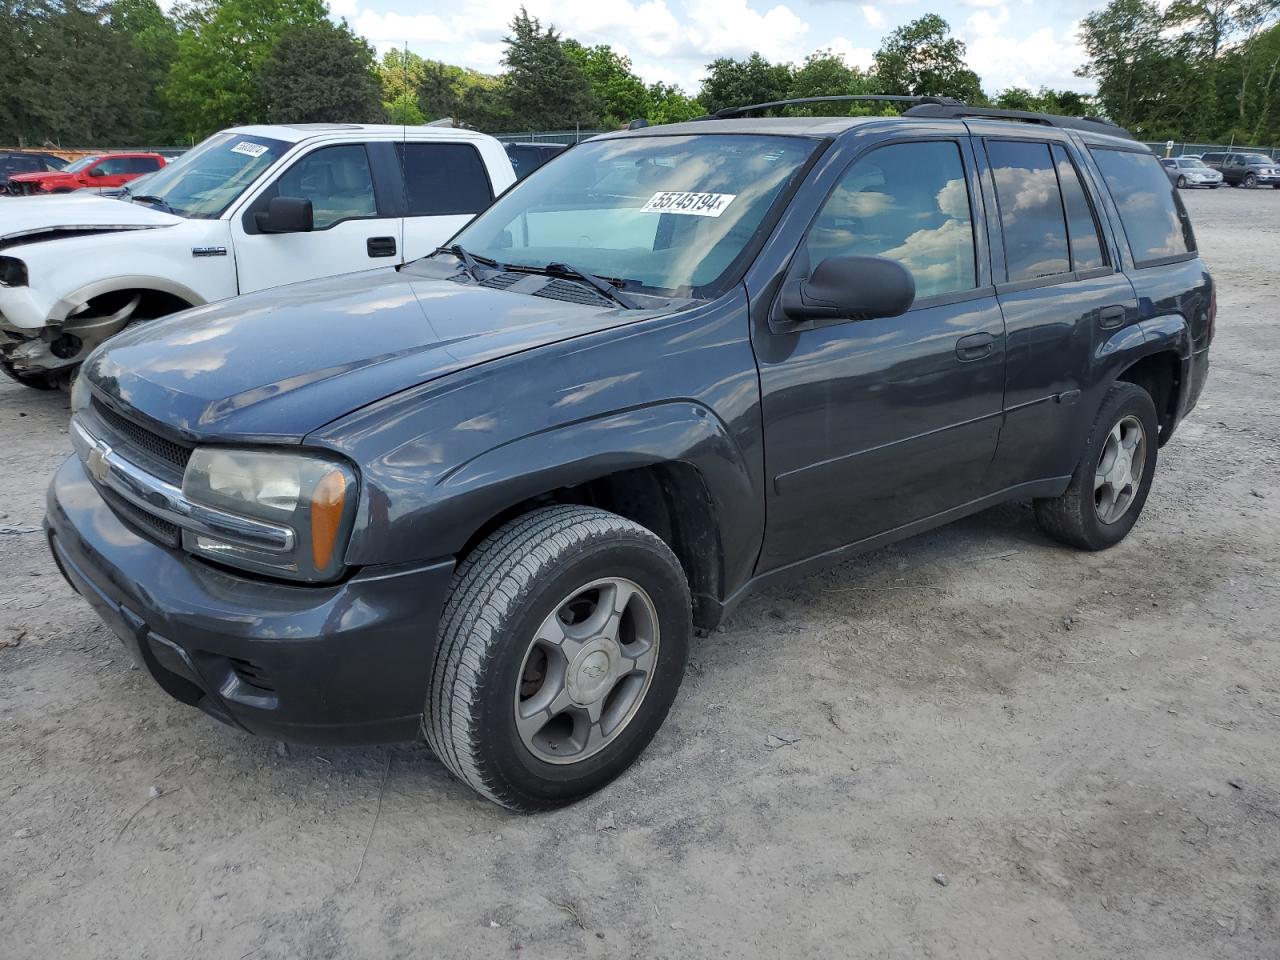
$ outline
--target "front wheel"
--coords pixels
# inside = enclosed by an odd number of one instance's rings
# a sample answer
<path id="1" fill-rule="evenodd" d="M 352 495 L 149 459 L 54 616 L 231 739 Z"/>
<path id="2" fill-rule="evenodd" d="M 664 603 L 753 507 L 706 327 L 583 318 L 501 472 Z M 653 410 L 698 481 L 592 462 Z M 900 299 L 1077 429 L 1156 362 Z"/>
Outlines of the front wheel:
<path id="1" fill-rule="evenodd" d="M 1242 185 L 1246 188 L 1254 188 L 1257 184 L 1257 179 L 1254 174 L 1250 173 L 1243 178 Z"/>
<path id="2" fill-rule="evenodd" d="M 58 378 L 52 375 L 43 373 L 27 373 L 18 371 L 9 360 L 0 360 L 0 370 L 12 380 L 26 387 L 39 390 L 53 390 L 59 387 Z"/>
<path id="3" fill-rule="evenodd" d="M 441 620 L 437 649 L 424 714 L 424 734 L 435 755 L 460 779 L 486 797 L 513 810 L 530 811 L 564 806 L 592 793 L 618 776 L 640 755 L 665 718 L 682 681 L 692 629 L 690 592 L 681 564 L 663 541 L 644 527 L 603 510 L 578 506 L 551 506 L 525 514 L 489 536 L 458 566 Z"/>
<path id="4" fill-rule="evenodd" d="M 1187 185 L 1186 177 L 1182 176 L 1178 176 L 1175 186 L 1179 189 L 1185 189 Z"/>
<path id="5" fill-rule="evenodd" d="M 1121 542 L 1138 520 L 1150 488 L 1157 460 L 1158 428 L 1155 407 L 1149 393 L 1135 384 L 1120 382 L 1111 386 L 1094 421 L 1083 453 L 1066 491 L 1058 497 L 1035 500 L 1035 516 L 1042 529 L 1053 538 L 1085 550 L 1101 550 Z"/>

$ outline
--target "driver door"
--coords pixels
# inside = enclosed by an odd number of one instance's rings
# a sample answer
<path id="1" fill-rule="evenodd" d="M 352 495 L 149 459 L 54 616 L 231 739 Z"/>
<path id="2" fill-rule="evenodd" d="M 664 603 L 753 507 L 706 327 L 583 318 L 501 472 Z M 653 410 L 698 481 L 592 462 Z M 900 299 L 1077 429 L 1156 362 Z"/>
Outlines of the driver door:
<path id="1" fill-rule="evenodd" d="M 767 525 L 760 573 L 856 543 L 972 501 L 987 493 L 985 477 L 995 451 L 1002 416 L 1005 345 L 1003 320 L 985 264 L 980 267 L 975 232 L 983 227 L 981 199 L 968 138 L 904 141 L 872 148 L 853 161 L 817 215 L 792 263 L 791 276 L 806 276 L 822 259 L 842 255 L 879 256 L 899 261 L 912 272 L 917 288 L 915 305 L 903 316 L 840 323 L 797 332 L 759 331 L 754 342 L 759 365 L 768 478 Z"/>
<path id="2" fill-rule="evenodd" d="M 401 217 L 387 207 L 376 187 L 368 147 L 362 143 L 346 143 L 319 147 L 295 161 L 248 204 L 246 211 L 231 222 L 240 294 L 295 282 L 397 265 L 402 261 L 400 254 Z M 278 196 L 303 198 L 312 202 L 314 228 L 309 232 L 278 234 L 261 232 L 255 215 L 267 211 L 270 200 Z"/>

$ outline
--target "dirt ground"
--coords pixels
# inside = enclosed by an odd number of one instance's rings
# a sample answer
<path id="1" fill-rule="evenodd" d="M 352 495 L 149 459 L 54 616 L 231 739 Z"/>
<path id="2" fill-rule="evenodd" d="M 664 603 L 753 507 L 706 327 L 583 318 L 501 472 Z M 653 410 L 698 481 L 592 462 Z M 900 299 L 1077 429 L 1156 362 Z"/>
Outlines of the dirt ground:
<path id="1" fill-rule="evenodd" d="M 449 777 L 424 746 L 325 751 L 251 739 L 165 697 L 58 576 L 38 532 L 46 480 L 68 449 L 65 397 L 0 385 L 0 950 L 2 960 L 105 958 L 607 957 L 1148 958 L 1280 958 L 1280 323 L 1277 317 L 1280 191 L 1223 190 L 1187 196 L 1203 252 L 1221 287 L 1212 379 L 1198 409 L 1164 452 L 1144 517 L 1126 543 L 1104 554 L 1079 554 L 1048 542 L 1024 505 L 1006 506 L 749 601 L 722 630 L 699 644 L 673 715 L 637 767 L 601 794 L 559 813 L 520 818 L 480 800 Z"/>

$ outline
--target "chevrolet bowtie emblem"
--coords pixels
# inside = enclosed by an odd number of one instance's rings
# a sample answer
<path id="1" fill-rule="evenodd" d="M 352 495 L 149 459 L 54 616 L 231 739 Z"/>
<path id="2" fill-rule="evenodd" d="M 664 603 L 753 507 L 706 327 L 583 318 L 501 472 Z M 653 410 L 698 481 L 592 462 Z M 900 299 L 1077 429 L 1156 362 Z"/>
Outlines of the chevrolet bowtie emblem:
<path id="1" fill-rule="evenodd" d="M 91 447 L 86 458 L 86 468 L 90 475 L 99 483 L 105 483 L 111 471 L 111 466 L 107 459 L 110 453 L 110 448 L 100 442 Z"/>

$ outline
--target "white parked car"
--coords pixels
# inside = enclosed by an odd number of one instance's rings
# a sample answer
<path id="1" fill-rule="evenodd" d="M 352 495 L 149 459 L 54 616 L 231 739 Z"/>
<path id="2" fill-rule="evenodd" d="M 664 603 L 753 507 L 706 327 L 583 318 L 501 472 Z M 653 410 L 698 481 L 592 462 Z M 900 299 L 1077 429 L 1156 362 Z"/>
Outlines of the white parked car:
<path id="1" fill-rule="evenodd" d="M 502 144 L 488 135 L 452 128 L 330 124 L 235 127 L 210 137 L 119 200 L 83 194 L 5 200 L 0 211 L 0 368 L 20 382 L 42 388 L 64 385 L 91 349 L 130 323 L 159 317 L 189 307 L 287 283 L 394 266 L 430 254 L 516 179 Z"/>

